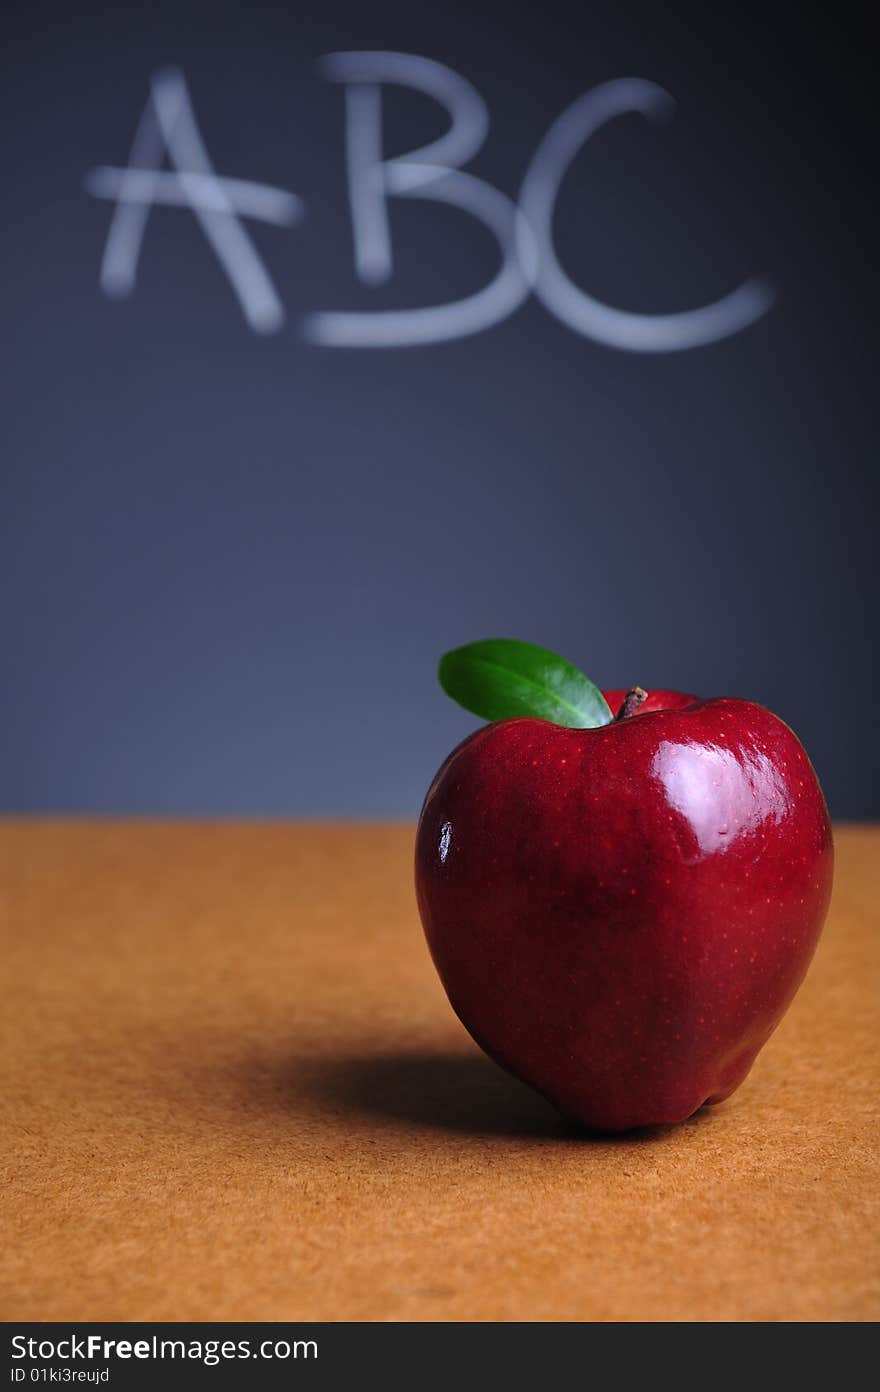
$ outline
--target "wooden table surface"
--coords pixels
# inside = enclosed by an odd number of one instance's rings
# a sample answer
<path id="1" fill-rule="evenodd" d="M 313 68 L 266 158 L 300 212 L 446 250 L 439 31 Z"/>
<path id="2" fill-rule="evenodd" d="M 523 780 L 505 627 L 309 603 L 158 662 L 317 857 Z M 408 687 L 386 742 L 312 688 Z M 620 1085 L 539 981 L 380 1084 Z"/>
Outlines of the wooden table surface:
<path id="1" fill-rule="evenodd" d="M 879 1316 L 877 1197 L 877 915 L 880 830 L 841 828 L 834 904 L 818 956 L 791 1012 L 738 1095 L 677 1128 L 617 1139 L 589 1140 L 570 1132 L 546 1104 L 483 1058 L 456 1021 L 434 975 L 419 928 L 411 881 L 411 826 L 38 821 L 0 821 L 0 902 L 6 1078 L 2 1099 L 4 1237 L 0 1313 L 5 1320 L 868 1320 Z"/>

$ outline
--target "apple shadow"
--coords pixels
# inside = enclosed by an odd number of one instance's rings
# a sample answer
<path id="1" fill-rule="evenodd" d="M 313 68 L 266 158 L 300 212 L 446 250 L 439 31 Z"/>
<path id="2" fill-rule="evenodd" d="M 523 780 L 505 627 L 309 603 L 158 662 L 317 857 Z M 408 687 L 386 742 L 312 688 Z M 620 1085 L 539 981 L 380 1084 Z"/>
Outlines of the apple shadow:
<path id="1" fill-rule="evenodd" d="M 515 1137 L 560 1137 L 577 1132 L 545 1099 L 514 1079 L 481 1053 L 437 1053 L 412 1049 L 373 1055 L 344 1057 L 323 1061 L 309 1070 L 308 1089 L 315 1101 L 332 1108 L 461 1134 Z"/>
<path id="2" fill-rule="evenodd" d="M 475 1136 L 564 1140 L 607 1145 L 638 1144 L 658 1139 L 673 1128 L 656 1126 L 614 1135 L 592 1132 L 563 1117 L 545 1098 L 505 1072 L 481 1052 L 433 1052 L 412 1049 L 365 1056 L 351 1056 L 322 1061 L 310 1066 L 306 1088 L 312 1099 L 331 1110 L 395 1120 L 417 1126 Z M 699 1115 L 686 1124 L 697 1123 Z"/>

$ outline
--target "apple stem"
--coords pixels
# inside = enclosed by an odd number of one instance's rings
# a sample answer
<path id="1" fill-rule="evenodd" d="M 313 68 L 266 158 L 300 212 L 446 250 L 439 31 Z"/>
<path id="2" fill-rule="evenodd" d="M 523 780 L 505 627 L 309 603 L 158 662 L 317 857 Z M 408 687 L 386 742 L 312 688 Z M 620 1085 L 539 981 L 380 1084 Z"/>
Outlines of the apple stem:
<path id="1" fill-rule="evenodd" d="M 637 686 L 629 690 L 616 715 L 615 721 L 622 721 L 632 716 L 648 697 L 648 693 L 642 688 Z"/>

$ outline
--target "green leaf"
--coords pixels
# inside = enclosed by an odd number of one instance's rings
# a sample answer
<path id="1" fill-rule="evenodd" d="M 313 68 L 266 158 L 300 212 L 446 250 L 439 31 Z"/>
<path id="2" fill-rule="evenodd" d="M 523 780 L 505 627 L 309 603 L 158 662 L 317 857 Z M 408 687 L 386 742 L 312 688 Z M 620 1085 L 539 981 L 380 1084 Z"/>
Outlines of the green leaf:
<path id="1" fill-rule="evenodd" d="M 444 691 L 466 709 L 492 722 L 513 717 L 536 717 L 562 726 L 588 728 L 606 725 L 612 721 L 612 714 L 601 692 L 579 669 L 553 652 L 531 644 L 512 639 L 488 639 L 469 644 L 447 653 L 440 660 L 438 676 Z"/>

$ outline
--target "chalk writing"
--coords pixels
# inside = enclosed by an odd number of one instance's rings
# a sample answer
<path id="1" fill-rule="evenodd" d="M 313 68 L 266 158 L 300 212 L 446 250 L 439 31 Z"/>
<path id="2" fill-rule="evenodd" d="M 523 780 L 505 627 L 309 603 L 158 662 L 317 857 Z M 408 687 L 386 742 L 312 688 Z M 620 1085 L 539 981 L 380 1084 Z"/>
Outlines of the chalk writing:
<path id="1" fill-rule="evenodd" d="M 606 305 L 572 280 L 557 257 L 552 226 L 560 185 L 577 153 L 610 121 L 632 111 L 650 120 L 666 119 L 674 110 L 673 98 L 655 83 L 639 79 L 611 80 L 582 95 L 558 117 L 535 150 L 516 200 L 463 168 L 483 147 L 490 129 L 489 113 L 479 92 L 457 72 L 431 59 L 393 52 L 338 52 L 321 59 L 322 75 L 345 88 L 347 179 L 355 271 L 362 283 L 378 289 L 393 277 L 394 259 L 387 204 L 393 198 L 414 198 L 452 205 L 483 225 L 497 241 L 501 266 L 479 291 L 456 301 L 402 310 L 325 310 L 304 316 L 300 332 L 310 342 L 327 347 L 396 348 L 454 340 L 485 331 L 509 318 L 531 294 L 575 333 L 602 345 L 630 352 L 669 353 L 720 341 L 760 319 L 773 303 L 774 289 L 765 279 L 750 278 L 714 303 L 669 314 L 642 314 Z M 93 168 L 84 179 L 88 192 L 115 204 L 102 261 L 99 283 L 107 295 L 123 298 L 133 292 L 150 209 L 158 205 L 188 209 L 196 218 L 226 274 L 248 324 L 255 332 L 272 333 L 283 327 L 285 311 L 269 273 L 243 224 L 247 218 L 290 229 L 304 217 L 305 202 L 290 190 L 216 174 L 199 128 L 183 72 L 169 69 L 152 77 L 149 100 L 136 129 L 128 166 Z M 389 85 L 408 87 L 432 98 L 447 113 L 449 128 L 433 142 L 393 158 L 383 157 L 382 90 Z"/>

